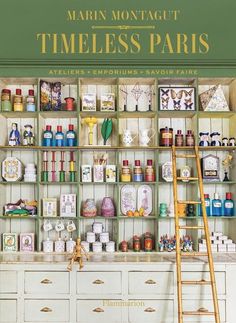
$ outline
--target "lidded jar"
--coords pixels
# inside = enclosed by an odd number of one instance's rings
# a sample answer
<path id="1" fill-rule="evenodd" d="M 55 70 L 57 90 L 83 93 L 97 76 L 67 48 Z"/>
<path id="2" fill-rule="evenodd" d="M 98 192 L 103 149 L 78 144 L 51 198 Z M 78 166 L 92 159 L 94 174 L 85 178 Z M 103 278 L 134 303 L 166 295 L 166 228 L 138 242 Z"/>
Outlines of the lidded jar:
<path id="1" fill-rule="evenodd" d="M 183 135 L 181 130 L 177 130 L 177 132 L 175 136 L 175 146 L 184 146 L 184 142 Z"/>
<path id="2" fill-rule="evenodd" d="M 186 139 L 186 146 L 195 146 L 195 140 L 194 135 L 192 131 L 193 130 L 187 130 Z"/>
<path id="3" fill-rule="evenodd" d="M 12 111 L 11 96 L 11 90 L 7 89 L 3 89 L 1 95 L 1 109 L 3 112 L 7 112 Z"/>
<path id="4" fill-rule="evenodd" d="M 121 170 L 121 181 L 124 182 L 130 182 L 131 180 L 131 172 L 128 162 L 128 160 L 123 160 L 123 166 Z"/>
<path id="5" fill-rule="evenodd" d="M 22 112 L 23 110 L 23 98 L 21 89 L 16 89 L 16 94 L 14 95 L 13 104 L 13 110 L 18 112 Z"/>
<path id="6" fill-rule="evenodd" d="M 145 169 L 145 181 L 148 182 L 154 182 L 155 180 L 155 173 L 153 165 L 153 161 L 150 159 L 147 160 L 147 165 Z"/>
<path id="7" fill-rule="evenodd" d="M 160 131 L 160 146 L 164 146 L 169 147 L 173 145 L 173 128 L 164 127 L 166 128 L 161 128 Z"/>
<path id="8" fill-rule="evenodd" d="M 135 166 L 133 170 L 133 181 L 136 182 L 142 182 L 143 180 L 143 171 L 141 165 L 140 160 L 135 160 Z"/>

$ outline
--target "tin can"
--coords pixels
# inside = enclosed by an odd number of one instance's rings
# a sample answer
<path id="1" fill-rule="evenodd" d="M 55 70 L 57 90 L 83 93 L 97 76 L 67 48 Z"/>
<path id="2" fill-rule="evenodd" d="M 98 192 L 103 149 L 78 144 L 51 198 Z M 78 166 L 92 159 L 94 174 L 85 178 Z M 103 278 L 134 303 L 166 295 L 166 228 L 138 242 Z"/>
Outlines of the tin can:
<path id="1" fill-rule="evenodd" d="M 95 242 L 92 244 L 92 248 L 94 253 L 98 253 L 102 252 L 102 243 L 100 242 Z"/>
<path id="2" fill-rule="evenodd" d="M 151 234 L 147 232 L 144 237 L 144 250 L 147 252 L 151 252 L 153 249 L 153 240 Z"/>
<path id="3" fill-rule="evenodd" d="M 161 128 L 160 131 L 160 146 L 164 146 L 169 147 L 173 145 L 173 128 L 164 127 L 166 128 Z"/>
<path id="4" fill-rule="evenodd" d="M 55 252 L 61 253 L 59 252 L 65 252 L 65 241 L 64 241 L 60 239 L 58 240 L 56 240 L 55 243 Z"/>
<path id="5" fill-rule="evenodd" d="M 95 233 L 93 232 L 87 232 L 87 242 L 91 243 L 95 242 Z"/>
<path id="6" fill-rule="evenodd" d="M 90 250 L 90 246 L 89 242 L 85 241 L 81 241 L 81 246 L 83 246 L 86 252 L 89 252 Z"/>
<path id="7" fill-rule="evenodd" d="M 138 236 L 134 236 L 133 239 L 133 251 L 138 252 L 139 252 L 141 248 L 141 244 L 140 239 Z"/>
<path id="8" fill-rule="evenodd" d="M 54 244 L 52 240 L 48 240 L 50 239 L 48 237 L 46 241 L 45 239 L 43 242 L 43 252 L 53 252 L 53 246 Z"/>
<path id="9" fill-rule="evenodd" d="M 109 232 L 103 232 L 101 233 L 100 234 L 100 241 L 101 243 L 105 243 L 109 242 Z"/>
<path id="10" fill-rule="evenodd" d="M 106 252 L 115 252 L 115 242 L 114 241 L 110 241 L 106 243 Z"/>
<path id="11" fill-rule="evenodd" d="M 128 245 L 127 241 L 122 241 L 121 244 L 121 251 L 124 252 L 128 252 Z"/>
<path id="12" fill-rule="evenodd" d="M 74 251 L 74 246 L 75 248 L 76 242 L 74 240 L 73 241 L 71 237 L 70 239 L 66 241 L 66 252 L 71 253 Z"/>

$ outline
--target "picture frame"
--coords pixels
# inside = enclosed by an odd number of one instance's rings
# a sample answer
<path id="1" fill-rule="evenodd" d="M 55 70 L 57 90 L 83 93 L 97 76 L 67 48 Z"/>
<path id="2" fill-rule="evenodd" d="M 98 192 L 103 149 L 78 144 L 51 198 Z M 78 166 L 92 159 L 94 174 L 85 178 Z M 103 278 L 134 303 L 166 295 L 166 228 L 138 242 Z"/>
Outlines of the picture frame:
<path id="1" fill-rule="evenodd" d="M 105 174 L 105 178 L 106 182 L 112 182 L 112 183 L 116 182 L 116 165 L 106 165 Z"/>
<path id="2" fill-rule="evenodd" d="M 166 162 L 161 166 L 161 171 L 162 179 L 167 182 L 173 182 L 173 175 L 172 162 L 170 161 Z"/>
<path id="3" fill-rule="evenodd" d="M 21 180 L 23 175 L 22 170 L 22 164 L 20 160 L 15 157 L 8 157 L 4 159 L 2 163 L 2 177 L 5 181 L 10 182 L 14 182 L 19 181 Z"/>
<path id="4" fill-rule="evenodd" d="M 76 194 L 61 194 L 60 199 L 60 217 L 76 217 Z"/>
<path id="5" fill-rule="evenodd" d="M 20 251 L 23 252 L 34 252 L 35 248 L 35 237 L 34 233 L 21 233 L 20 236 Z"/>
<path id="6" fill-rule="evenodd" d="M 18 234 L 16 233 L 3 233 L 2 243 L 3 247 L 3 252 L 17 252 L 18 250 Z"/>
<path id="7" fill-rule="evenodd" d="M 96 182 L 104 182 L 104 166 L 102 165 L 94 165 L 93 168 L 93 181 Z"/>
<path id="8" fill-rule="evenodd" d="M 115 111 L 115 94 L 113 93 L 109 93 L 105 94 L 102 94 L 100 100 L 100 111 L 107 112 Z"/>
<path id="9" fill-rule="evenodd" d="M 212 112 L 217 111 L 217 112 L 224 111 L 230 111 L 230 109 L 223 91 L 221 84 L 218 84 L 203 92 L 199 94 L 200 107 L 202 111 L 208 111 Z"/>
<path id="10" fill-rule="evenodd" d="M 91 165 L 81 165 L 81 181 L 84 182 L 92 182 L 92 169 Z"/>
<path id="11" fill-rule="evenodd" d="M 82 101 L 81 108 L 82 106 L 82 111 L 88 111 L 86 112 L 96 111 L 96 94 L 94 93 L 85 93 L 83 94 L 82 95 Z"/>
<path id="12" fill-rule="evenodd" d="M 176 86 L 178 87 L 172 86 L 162 86 L 160 87 L 159 88 L 159 110 L 164 111 L 180 111 L 178 110 L 185 111 L 195 111 L 196 109 L 196 89 L 195 87 L 183 86 Z"/>
<path id="13" fill-rule="evenodd" d="M 43 198 L 43 217 L 57 217 L 57 199 L 55 198 Z"/>

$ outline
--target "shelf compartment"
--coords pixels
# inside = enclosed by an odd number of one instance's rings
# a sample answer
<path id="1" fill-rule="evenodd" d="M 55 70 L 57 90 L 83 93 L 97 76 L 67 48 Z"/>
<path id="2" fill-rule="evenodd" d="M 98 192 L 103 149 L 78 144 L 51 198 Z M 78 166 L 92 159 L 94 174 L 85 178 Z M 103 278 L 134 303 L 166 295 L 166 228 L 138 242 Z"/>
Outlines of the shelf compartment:
<path id="1" fill-rule="evenodd" d="M 77 111 L 40 111 L 39 114 L 42 118 L 46 119 L 47 118 L 64 119 L 76 118 L 77 116 Z"/>
<path id="2" fill-rule="evenodd" d="M 115 110 L 114 112 L 110 111 L 93 111 L 89 112 L 85 111 L 80 111 L 80 117 L 84 118 L 89 117 L 95 117 L 101 119 L 108 118 L 112 118 L 116 119 L 117 117 L 117 113 Z"/>
<path id="3" fill-rule="evenodd" d="M 44 182 L 40 181 L 39 184 L 42 185 L 53 185 L 57 186 L 58 185 L 76 185 L 79 183 L 77 182 Z"/>
<path id="4" fill-rule="evenodd" d="M 158 217 L 154 215 L 144 216 L 134 216 L 130 217 L 132 216 L 119 215 L 118 218 L 122 220 L 131 220 L 129 219 L 133 220 L 131 219 L 136 220 L 156 220 L 157 218 Z"/>
<path id="5" fill-rule="evenodd" d="M 128 118 L 126 119 L 133 118 L 138 118 L 136 119 L 143 118 L 155 118 L 157 113 L 154 111 L 144 111 L 140 112 L 132 111 L 125 111 L 127 112 L 120 111 L 119 114 L 119 118 Z"/>
<path id="6" fill-rule="evenodd" d="M 158 115 L 159 118 L 193 118 L 197 113 L 197 111 L 181 111 L 183 110 L 178 111 L 172 110 L 174 111 L 165 111 L 159 110 L 157 115 Z"/>
<path id="7" fill-rule="evenodd" d="M 20 219 L 23 219 L 36 220 L 40 217 L 36 216 L 16 216 L 2 215 L 1 217 L 0 215 L 0 219 L 18 219 L 16 220 Z"/>
<path id="8" fill-rule="evenodd" d="M 234 111 L 211 111 L 213 112 L 207 111 L 199 111 L 198 113 L 198 117 L 201 118 L 230 118 L 236 115 L 236 112 Z"/>
<path id="9" fill-rule="evenodd" d="M 16 111 L 10 111 L 8 112 L 1 112 L 1 116 L 5 117 L 6 118 L 15 118 L 13 119 L 20 118 L 37 118 L 38 114 L 37 112 L 32 112 L 24 111 L 20 112 Z"/>
<path id="10" fill-rule="evenodd" d="M 6 181 L 2 182 L 4 181 L 0 182 L 0 185 L 37 185 L 37 181 L 35 182 L 26 182 L 22 181 L 10 182 L 4 182 Z"/>

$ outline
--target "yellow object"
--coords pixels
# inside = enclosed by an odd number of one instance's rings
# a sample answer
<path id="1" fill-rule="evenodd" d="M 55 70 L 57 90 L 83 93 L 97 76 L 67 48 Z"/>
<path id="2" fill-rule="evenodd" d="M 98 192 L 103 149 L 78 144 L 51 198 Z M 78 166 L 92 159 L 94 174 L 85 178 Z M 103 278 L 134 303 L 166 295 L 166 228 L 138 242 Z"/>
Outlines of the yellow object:
<path id="1" fill-rule="evenodd" d="M 88 117 L 84 119 L 84 121 L 88 127 L 89 129 L 89 145 L 93 145 L 93 129 L 95 124 L 97 124 L 97 118 L 93 117 Z"/>
<path id="2" fill-rule="evenodd" d="M 140 216 L 139 215 L 139 211 L 136 210 L 133 215 L 136 217 Z"/>
<path id="3" fill-rule="evenodd" d="M 144 210 L 145 212 L 144 208 L 140 208 L 139 211 L 139 215 L 142 216 L 144 215 Z"/>
<path id="4" fill-rule="evenodd" d="M 89 256 L 85 249 L 81 244 L 81 239 L 79 238 L 77 238 L 73 253 L 71 258 L 70 259 L 69 266 L 68 264 L 67 268 L 70 272 L 74 263 L 76 260 L 79 264 L 79 268 L 82 269 L 83 267 L 83 256 L 86 256 L 87 261 L 89 260 Z"/>
<path id="5" fill-rule="evenodd" d="M 127 211 L 126 215 L 130 217 L 132 217 L 134 214 L 132 210 L 128 210 L 130 211 Z"/>
<path id="6" fill-rule="evenodd" d="M 71 172 L 75 171 L 75 162 L 74 161 L 70 161 L 69 164 L 69 168 Z"/>
<path id="7" fill-rule="evenodd" d="M 214 269 L 209 230 L 208 221 L 205 204 L 202 175 L 199 154 L 198 146 L 192 147 L 195 151 L 195 155 L 189 155 L 189 158 L 195 158 L 196 164 L 196 171 L 200 196 L 200 201 L 182 201 L 178 200 L 178 194 L 177 190 L 178 180 L 177 173 L 176 158 L 188 158 L 188 156 L 176 155 L 176 147 L 172 145 L 172 156 L 173 178 L 174 207 L 175 211 L 175 225 L 176 247 L 176 255 L 177 277 L 177 285 L 178 307 L 178 322 L 183 323 L 183 318 L 189 316 L 211 316 L 215 318 L 215 323 L 220 323 L 219 309 L 216 286 Z M 211 312 L 202 308 L 197 309 L 194 311 L 183 311 L 182 290 L 182 285 L 190 285 L 194 286 L 199 285 L 210 285 L 212 292 L 214 311 Z M 208 281 L 204 280 L 194 281 L 184 281 L 182 278 L 181 263 L 182 257 L 199 257 L 204 256 L 208 261 L 210 277 Z M 200 230 L 204 231 L 206 242 L 207 252 L 204 253 L 200 252 L 183 252 L 180 248 L 180 230 Z M 202 214 L 203 226 L 190 225 L 184 226 L 180 226 L 179 222 L 180 212 L 180 207 L 186 206 L 188 204 L 201 204 Z"/>

